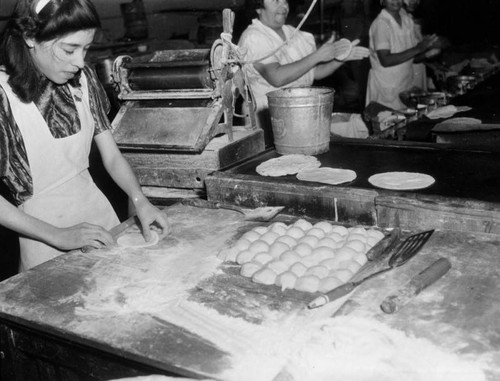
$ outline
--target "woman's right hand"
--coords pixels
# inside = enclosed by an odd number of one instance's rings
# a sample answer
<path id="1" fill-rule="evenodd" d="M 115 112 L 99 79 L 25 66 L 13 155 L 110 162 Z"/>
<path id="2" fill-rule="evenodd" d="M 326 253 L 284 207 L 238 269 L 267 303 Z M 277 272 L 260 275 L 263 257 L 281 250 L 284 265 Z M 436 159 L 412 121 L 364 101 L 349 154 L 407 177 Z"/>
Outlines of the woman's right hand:
<path id="1" fill-rule="evenodd" d="M 114 240 L 111 234 L 107 230 L 100 226 L 87 223 L 82 223 L 80 224 L 65 228 L 57 228 L 56 232 L 51 244 L 61 250 L 71 250 L 91 247 L 97 249 L 113 244 Z"/>
<path id="2" fill-rule="evenodd" d="M 338 58 L 344 55 L 348 55 L 352 47 L 351 42 L 346 39 L 342 39 L 334 42 L 334 35 L 329 40 L 324 43 L 316 52 L 318 56 L 318 62 L 328 62 Z"/>
<path id="3" fill-rule="evenodd" d="M 424 36 L 423 40 L 418 44 L 418 46 L 422 53 L 435 47 L 439 42 L 439 38 L 440 37 L 435 34 L 431 34 L 433 35 Z"/>

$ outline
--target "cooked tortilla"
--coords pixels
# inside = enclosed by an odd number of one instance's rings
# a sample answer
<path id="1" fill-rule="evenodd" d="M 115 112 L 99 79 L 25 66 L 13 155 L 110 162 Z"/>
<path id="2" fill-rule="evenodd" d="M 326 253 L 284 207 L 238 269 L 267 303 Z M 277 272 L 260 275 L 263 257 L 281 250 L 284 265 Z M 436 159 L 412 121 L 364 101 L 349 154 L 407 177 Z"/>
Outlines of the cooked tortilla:
<path id="1" fill-rule="evenodd" d="M 433 184 L 435 180 L 432 176 L 425 174 L 413 172 L 385 172 L 387 173 L 382 173 L 371 176 L 368 180 L 374 186 L 385 189 L 398 190 L 413 190 L 426 188 Z"/>
<path id="2" fill-rule="evenodd" d="M 346 169 L 335 168 L 325 167 L 320 168 L 308 169 L 300 171 L 297 175 L 297 179 L 304 181 L 318 182 L 327 184 L 336 185 L 344 183 L 353 181 L 357 177 L 356 172 Z"/>

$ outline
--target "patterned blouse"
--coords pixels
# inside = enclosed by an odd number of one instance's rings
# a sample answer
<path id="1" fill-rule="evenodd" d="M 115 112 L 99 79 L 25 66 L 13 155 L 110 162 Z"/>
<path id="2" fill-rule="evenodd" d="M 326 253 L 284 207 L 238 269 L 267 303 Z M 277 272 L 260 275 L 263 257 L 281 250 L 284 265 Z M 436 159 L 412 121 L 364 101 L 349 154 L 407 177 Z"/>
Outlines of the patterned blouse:
<path id="1" fill-rule="evenodd" d="M 0 178 L 10 190 L 17 205 L 21 204 L 33 195 L 33 184 L 26 151 L 21 133 L 14 119 L 7 96 L 3 89 L 0 85 Z M 45 87 L 41 94 L 34 102 L 47 123 L 52 134 L 56 138 L 63 138 L 79 132 L 81 128 L 75 104 L 68 84 L 58 86 L 47 80 L 43 83 Z M 85 67 L 81 73 L 87 77 L 89 92 L 89 102 L 95 125 L 94 136 L 111 128 L 107 114 L 110 109 L 109 100 L 95 72 L 89 67 Z"/>

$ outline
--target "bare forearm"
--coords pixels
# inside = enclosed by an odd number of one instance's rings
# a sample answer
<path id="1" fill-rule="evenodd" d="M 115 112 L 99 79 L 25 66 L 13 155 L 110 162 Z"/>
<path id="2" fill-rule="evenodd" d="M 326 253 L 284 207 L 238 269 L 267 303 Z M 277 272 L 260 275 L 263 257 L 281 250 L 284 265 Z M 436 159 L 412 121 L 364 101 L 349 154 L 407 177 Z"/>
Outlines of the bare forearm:
<path id="1" fill-rule="evenodd" d="M 10 203 L 2 197 L 0 197 L 0 225 L 1 225 L 22 235 L 48 243 L 53 243 L 53 239 L 56 233 L 57 228 L 43 221 L 29 215 L 24 212 Z"/>
<path id="2" fill-rule="evenodd" d="M 256 64 L 254 65 L 257 71 L 274 87 L 282 87 L 287 85 L 298 79 L 314 68 L 318 62 L 314 53 L 300 60 L 287 64 L 281 65 L 277 63 L 264 65 L 260 64 Z"/>
<path id="3" fill-rule="evenodd" d="M 417 46 L 414 47 L 399 53 L 391 53 L 387 52 L 385 53 L 378 51 L 377 53 L 381 64 L 385 67 L 390 67 L 394 66 L 399 65 L 418 56 L 423 51 Z"/>
<path id="4" fill-rule="evenodd" d="M 320 80 L 329 76 L 335 72 L 343 63 L 343 62 L 332 60 L 332 61 L 322 64 L 318 65 L 315 70 L 315 80 Z"/>
<path id="5" fill-rule="evenodd" d="M 146 199 L 142 191 L 139 183 L 131 167 L 124 157 L 121 154 L 116 156 L 108 162 L 104 162 L 104 165 L 107 171 L 115 182 L 127 195 L 135 205 L 140 202 Z"/>

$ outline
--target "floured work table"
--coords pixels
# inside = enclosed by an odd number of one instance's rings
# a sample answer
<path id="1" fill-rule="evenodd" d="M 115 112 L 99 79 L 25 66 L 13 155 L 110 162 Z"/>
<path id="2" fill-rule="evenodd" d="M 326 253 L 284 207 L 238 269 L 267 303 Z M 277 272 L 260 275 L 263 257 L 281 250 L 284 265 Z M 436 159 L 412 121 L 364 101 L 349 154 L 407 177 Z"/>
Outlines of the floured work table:
<path id="1" fill-rule="evenodd" d="M 351 308 L 331 305 L 310 311 L 304 308 L 314 295 L 289 290 L 282 292 L 276 287 L 256 284 L 238 274 L 238 266 L 221 262 L 217 257 L 219 251 L 229 246 L 250 228 L 271 224 L 245 221 L 241 214 L 226 210 L 217 210 L 175 205 L 166 209 L 174 231 L 154 247 L 138 249 L 114 247 L 86 253 L 77 252 L 62 256 L 0 283 L 0 307 L 1 373 L 4 380 L 104 380 L 148 374 L 174 375 L 225 380 L 259 379 L 251 376 L 264 366 L 266 359 L 254 359 L 247 364 L 233 349 L 248 350 L 259 340 L 247 327 L 265 331 L 266 327 L 278 327 L 305 312 L 304 323 L 336 311 L 347 316 L 363 315 L 411 335 L 427 339 L 444 350 L 487 361 L 486 374 L 491 381 L 500 378 L 500 331 L 498 324 L 500 317 L 500 285 L 498 272 L 500 237 L 494 234 L 436 231 L 418 255 L 404 266 L 362 284 L 349 297 Z M 381 301 L 438 257 L 449 258 L 453 268 L 445 276 L 396 314 L 386 315 L 379 308 Z M 281 215 L 276 218 L 287 223 L 298 217 Z M 247 377 L 234 377 L 238 370 Z M 278 334 L 278 328 L 266 332 Z"/>

